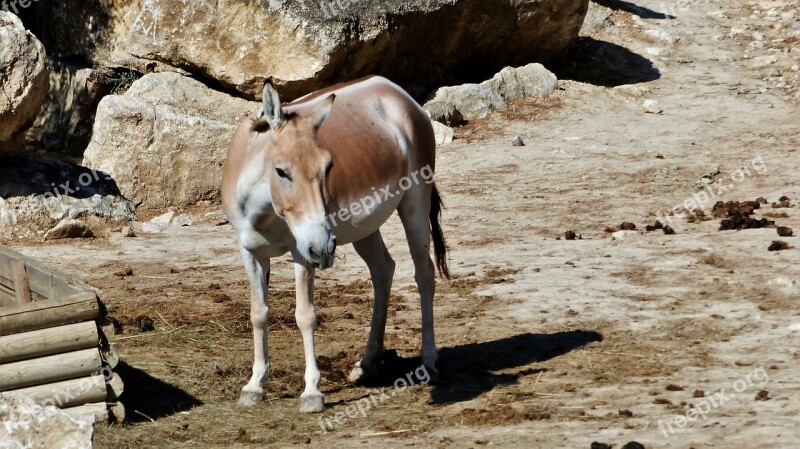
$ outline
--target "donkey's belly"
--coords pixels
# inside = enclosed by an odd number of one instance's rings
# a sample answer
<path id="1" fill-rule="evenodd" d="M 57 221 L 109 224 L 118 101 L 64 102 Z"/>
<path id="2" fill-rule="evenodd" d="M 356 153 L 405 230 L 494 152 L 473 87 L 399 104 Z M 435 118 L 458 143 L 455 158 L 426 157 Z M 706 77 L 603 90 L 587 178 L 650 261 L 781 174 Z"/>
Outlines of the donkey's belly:
<path id="1" fill-rule="evenodd" d="M 328 218 L 332 231 L 337 239 L 337 244 L 341 245 L 356 242 L 370 235 L 380 228 L 389 218 L 397 208 L 403 196 L 402 192 L 394 194 L 395 190 L 391 190 L 394 196 L 388 197 L 386 192 L 377 191 L 371 195 L 365 196 L 342 206 L 336 211 L 330 211 Z"/>

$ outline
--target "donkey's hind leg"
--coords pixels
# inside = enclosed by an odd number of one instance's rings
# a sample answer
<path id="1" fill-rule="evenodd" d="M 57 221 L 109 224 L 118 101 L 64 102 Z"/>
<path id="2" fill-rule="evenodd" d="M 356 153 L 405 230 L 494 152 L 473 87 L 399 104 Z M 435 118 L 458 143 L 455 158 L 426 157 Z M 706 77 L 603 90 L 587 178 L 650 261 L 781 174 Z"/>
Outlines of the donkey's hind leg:
<path id="1" fill-rule="evenodd" d="M 432 189 L 421 185 L 417 188 L 410 190 L 403 199 L 399 206 L 398 211 L 405 230 L 407 240 L 415 268 L 415 278 L 420 296 L 422 317 L 422 358 L 423 364 L 428 371 L 432 382 L 436 382 L 440 379 L 436 364 L 438 357 L 435 340 L 434 326 L 433 300 L 435 293 L 435 267 L 430 254 L 431 236 L 431 226 L 430 215 L 432 200 Z"/>
<path id="2" fill-rule="evenodd" d="M 354 243 L 354 248 L 369 268 L 374 289 L 374 297 L 373 314 L 369 336 L 365 353 L 362 359 L 356 364 L 349 377 L 350 382 L 357 382 L 374 373 L 376 366 L 379 361 L 384 349 L 384 340 L 388 305 L 395 267 L 395 263 L 388 252 L 381 235 L 380 229 L 366 238 Z"/>

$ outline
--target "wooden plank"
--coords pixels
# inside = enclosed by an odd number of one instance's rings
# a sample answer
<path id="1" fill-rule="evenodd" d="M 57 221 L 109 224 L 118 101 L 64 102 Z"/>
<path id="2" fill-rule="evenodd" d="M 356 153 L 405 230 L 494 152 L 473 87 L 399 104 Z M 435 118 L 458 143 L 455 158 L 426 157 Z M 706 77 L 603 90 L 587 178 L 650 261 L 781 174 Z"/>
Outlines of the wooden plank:
<path id="1" fill-rule="evenodd" d="M 0 337 L 0 364 L 2 364 L 79 350 L 98 347 L 100 339 L 97 324 L 93 321 L 78 323 L 4 336 Z"/>
<path id="2" fill-rule="evenodd" d="M 21 260 L 17 260 L 11 262 L 14 281 L 14 287 L 17 303 L 24 304 L 32 302 L 31 290 L 25 262 Z"/>
<path id="3" fill-rule="evenodd" d="M 58 299 L 66 297 L 82 292 L 95 291 L 92 287 L 74 278 L 74 277 L 46 267 L 42 264 L 35 260 L 4 246 L 0 246 L 0 284 L 2 279 L 13 280 L 13 272 L 10 265 L 12 261 L 23 261 L 26 265 L 30 286 L 35 301 L 39 297 L 49 299 Z"/>
<path id="4" fill-rule="evenodd" d="M 90 374 L 99 373 L 102 367 L 102 361 L 99 349 L 95 348 L 82 350 L 0 365 L 0 392 L 38 385 L 55 383 L 59 381 L 89 376 Z"/>
<path id="5" fill-rule="evenodd" d="M 107 422 L 109 419 L 109 406 L 104 402 L 97 402 L 73 407 L 65 408 L 64 412 L 74 416 L 93 416 L 96 422 Z"/>
<path id="6" fill-rule="evenodd" d="M 30 398 L 35 402 L 41 405 L 47 405 L 65 408 L 105 401 L 108 395 L 103 374 L 88 377 L 57 382 L 55 383 L 13 390 L 8 393 L 24 396 Z"/>
<path id="7" fill-rule="evenodd" d="M 98 299 L 94 293 L 80 293 L 61 300 L 40 301 L 12 307 L 7 307 L 0 309 L 0 336 L 35 330 L 96 319 L 100 314 L 100 307 Z"/>

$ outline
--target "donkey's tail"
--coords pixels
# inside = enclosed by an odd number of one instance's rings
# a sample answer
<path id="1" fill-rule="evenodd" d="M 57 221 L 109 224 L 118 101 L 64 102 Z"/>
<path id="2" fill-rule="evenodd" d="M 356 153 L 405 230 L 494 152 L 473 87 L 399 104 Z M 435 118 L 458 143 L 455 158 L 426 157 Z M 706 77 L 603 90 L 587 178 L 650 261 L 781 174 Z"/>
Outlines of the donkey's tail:
<path id="1" fill-rule="evenodd" d="M 439 221 L 442 214 L 443 203 L 440 194 L 434 184 L 432 191 L 432 196 L 430 213 L 431 233 L 433 239 L 436 265 L 438 271 L 440 276 L 450 279 L 450 274 L 448 266 L 448 249 L 442 229 Z"/>

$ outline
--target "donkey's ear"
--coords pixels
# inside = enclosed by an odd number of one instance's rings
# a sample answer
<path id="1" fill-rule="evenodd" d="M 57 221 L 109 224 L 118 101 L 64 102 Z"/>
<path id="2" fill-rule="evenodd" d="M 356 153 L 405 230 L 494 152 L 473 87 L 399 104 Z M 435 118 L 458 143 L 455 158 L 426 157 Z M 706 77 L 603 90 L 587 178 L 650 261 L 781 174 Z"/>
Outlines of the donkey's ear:
<path id="1" fill-rule="evenodd" d="M 258 115 L 258 121 L 267 123 L 270 129 L 278 129 L 283 123 L 285 119 L 284 113 L 283 113 L 279 96 L 277 92 L 269 81 L 265 85 L 263 92 L 263 106 Z"/>
<path id="2" fill-rule="evenodd" d="M 315 108 L 312 114 L 315 131 L 319 129 L 323 123 L 328 117 L 334 102 L 336 98 L 336 94 L 331 94 L 321 103 Z"/>

